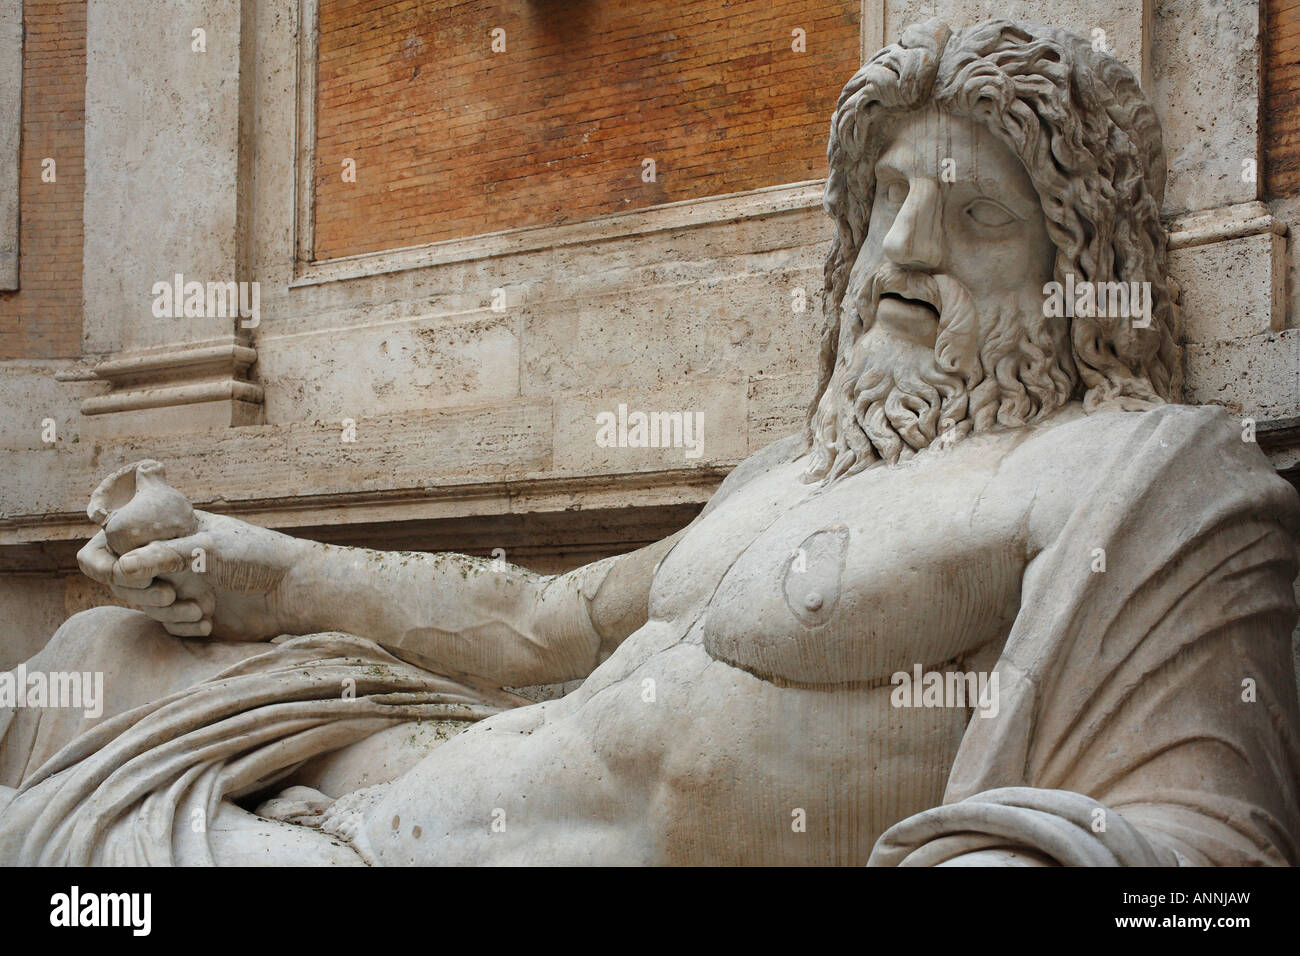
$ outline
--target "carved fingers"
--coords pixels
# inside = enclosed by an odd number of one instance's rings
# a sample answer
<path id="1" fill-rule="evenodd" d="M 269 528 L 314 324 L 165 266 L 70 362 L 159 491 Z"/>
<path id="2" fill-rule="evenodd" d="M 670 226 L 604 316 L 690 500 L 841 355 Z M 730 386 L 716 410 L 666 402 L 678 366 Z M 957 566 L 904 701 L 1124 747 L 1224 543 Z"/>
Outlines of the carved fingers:
<path id="1" fill-rule="evenodd" d="M 215 600 L 209 588 L 189 588 L 185 594 L 178 593 L 177 583 L 159 579 L 162 575 L 182 573 L 187 570 L 193 549 L 204 547 L 201 534 L 173 540 L 152 542 L 117 558 L 109 548 L 105 532 L 101 530 L 78 552 L 77 559 L 81 571 L 92 579 L 108 587 L 117 602 L 126 607 L 140 611 L 163 625 L 174 636 L 203 637 L 211 634 Z"/>
<path id="2" fill-rule="evenodd" d="M 88 577 L 102 584 L 109 584 L 112 572 L 117 559 L 108 548 L 105 531 L 100 530 L 78 551 L 77 560 L 80 570 Z"/>
<path id="3" fill-rule="evenodd" d="M 142 586 L 134 582 L 146 581 L 163 574 L 176 574 L 187 570 L 194 550 L 208 551 L 206 535 L 198 534 L 172 540 L 155 541 L 132 550 L 117 560 L 115 571 L 119 583 L 128 587 Z"/>

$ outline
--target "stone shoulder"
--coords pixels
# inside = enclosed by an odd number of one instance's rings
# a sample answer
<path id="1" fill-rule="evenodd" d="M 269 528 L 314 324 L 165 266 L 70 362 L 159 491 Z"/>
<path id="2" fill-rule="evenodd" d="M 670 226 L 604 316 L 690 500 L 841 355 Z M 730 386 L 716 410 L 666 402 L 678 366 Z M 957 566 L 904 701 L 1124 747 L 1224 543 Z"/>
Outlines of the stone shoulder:
<path id="1" fill-rule="evenodd" d="M 1105 497 L 1108 472 L 1121 463 L 1128 466 L 1127 449 L 1140 456 L 1151 448 L 1147 444 L 1159 428 L 1160 442 L 1173 444 L 1183 465 L 1197 465 L 1206 482 L 1197 482 L 1196 494 L 1202 495 L 1218 481 L 1230 481 L 1229 474 L 1258 473 L 1263 477 L 1272 477 L 1272 470 L 1258 446 L 1242 440 L 1240 423 L 1217 406 L 1165 405 L 1142 412 L 1101 411 L 1054 426 L 1037 428 L 1006 457 L 1001 472 L 1011 471 L 1011 487 L 1032 487 L 1033 507 L 1028 521 L 1031 550 L 1050 541 L 1081 502 Z"/>
<path id="2" fill-rule="evenodd" d="M 787 463 L 797 457 L 803 450 L 804 439 L 802 433 L 796 433 L 768 444 L 737 465 L 727 476 L 701 512 L 701 517 L 710 512 L 746 484 L 773 469 Z"/>

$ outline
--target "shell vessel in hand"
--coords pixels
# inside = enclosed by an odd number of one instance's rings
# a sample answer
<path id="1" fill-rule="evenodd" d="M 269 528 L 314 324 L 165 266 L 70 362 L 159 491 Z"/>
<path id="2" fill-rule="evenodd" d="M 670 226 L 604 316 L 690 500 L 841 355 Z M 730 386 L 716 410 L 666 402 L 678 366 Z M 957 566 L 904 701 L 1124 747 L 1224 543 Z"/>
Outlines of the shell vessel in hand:
<path id="1" fill-rule="evenodd" d="M 181 537 L 195 533 L 198 528 L 198 519 L 191 504 L 183 494 L 165 482 L 164 466 L 156 461 L 147 459 L 126 466 L 105 478 L 92 495 L 87 510 L 89 517 L 104 529 L 109 547 L 119 557 L 150 542 Z"/>

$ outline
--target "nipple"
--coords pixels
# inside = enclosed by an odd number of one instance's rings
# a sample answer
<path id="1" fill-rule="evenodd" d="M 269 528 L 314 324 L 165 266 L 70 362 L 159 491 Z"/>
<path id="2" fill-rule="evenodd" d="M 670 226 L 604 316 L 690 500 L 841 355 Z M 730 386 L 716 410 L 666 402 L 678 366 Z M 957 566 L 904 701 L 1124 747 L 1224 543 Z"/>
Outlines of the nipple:
<path id="1" fill-rule="evenodd" d="M 785 564 L 783 590 L 786 604 L 797 619 L 809 626 L 817 626 L 828 620 L 838 600 L 849 535 L 847 528 L 842 523 L 816 532 L 802 541 Z"/>

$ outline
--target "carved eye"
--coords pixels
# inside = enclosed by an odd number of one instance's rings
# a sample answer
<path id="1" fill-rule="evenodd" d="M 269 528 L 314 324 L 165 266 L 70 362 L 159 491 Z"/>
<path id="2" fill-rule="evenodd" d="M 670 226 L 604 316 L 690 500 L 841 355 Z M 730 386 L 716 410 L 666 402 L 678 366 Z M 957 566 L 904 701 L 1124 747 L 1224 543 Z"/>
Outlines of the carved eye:
<path id="1" fill-rule="evenodd" d="M 903 180 L 897 179 L 886 183 L 883 187 L 884 197 L 890 203 L 896 205 L 900 205 L 905 201 L 909 191 L 908 184 Z"/>
<path id="2" fill-rule="evenodd" d="M 978 224 L 991 227 L 1004 226 L 1014 221 L 1017 217 L 1000 204 L 991 200 L 979 199 L 970 204 L 965 212 Z"/>

